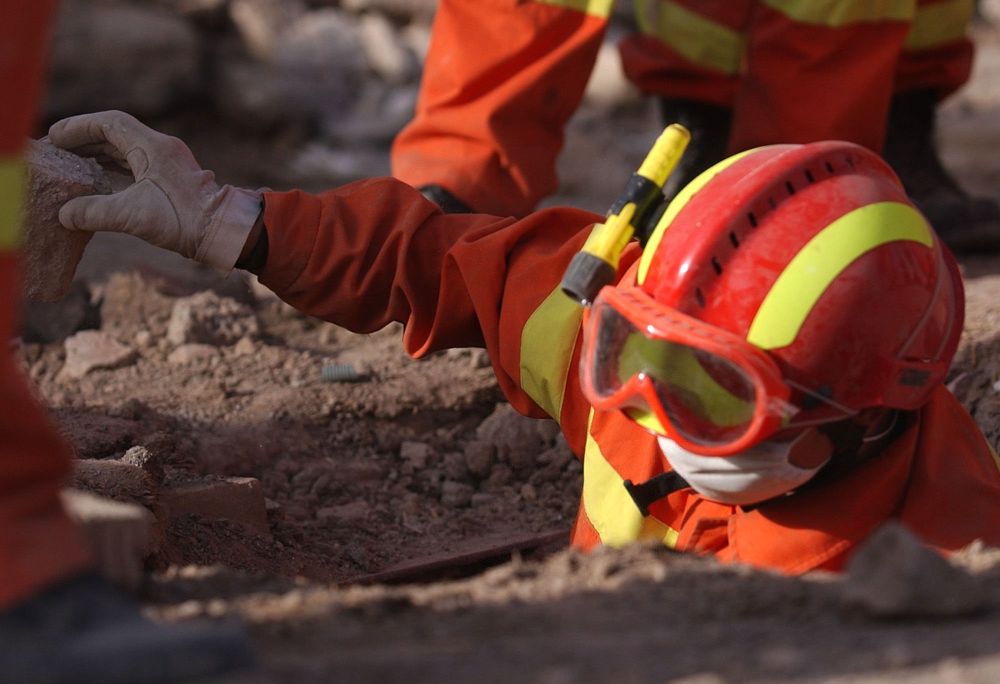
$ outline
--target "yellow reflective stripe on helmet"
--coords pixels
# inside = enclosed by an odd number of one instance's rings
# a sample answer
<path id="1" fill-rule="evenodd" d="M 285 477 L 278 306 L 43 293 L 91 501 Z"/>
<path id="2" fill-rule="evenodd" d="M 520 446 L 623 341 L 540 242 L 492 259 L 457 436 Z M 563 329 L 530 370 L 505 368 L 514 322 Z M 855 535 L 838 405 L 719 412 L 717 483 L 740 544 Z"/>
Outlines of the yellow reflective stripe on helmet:
<path id="1" fill-rule="evenodd" d="M 655 38 L 697 65 L 730 75 L 738 74 L 741 65 L 745 41 L 742 33 L 713 21 L 670 0 L 635 0 L 635 12 L 640 31 L 644 34 Z"/>
<path id="2" fill-rule="evenodd" d="M 615 0 L 535 0 L 540 4 L 552 5 L 574 10 L 598 17 L 603 18 L 610 16 Z"/>
<path id="3" fill-rule="evenodd" d="M 637 283 L 642 284 L 645 279 L 653 257 L 666 229 L 695 193 L 722 171 L 743 157 L 762 148 L 755 148 L 734 155 L 710 167 L 700 174 L 679 192 L 671 202 L 652 233 L 643 250 L 637 273 Z"/>
<path id="4" fill-rule="evenodd" d="M 0 159 L 0 250 L 12 250 L 18 246 L 20 241 L 20 226 L 22 218 L 21 214 L 26 186 L 26 172 L 24 162 L 19 158 Z"/>
<path id="5" fill-rule="evenodd" d="M 529 317 L 522 330 L 520 354 L 520 387 L 550 416 L 559 422 L 569 369 L 576 340 L 581 328 L 582 306 L 571 299 L 557 287 Z"/>
<path id="6" fill-rule="evenodd" d="M 611 546 L 620 546 L 642 539 L 658 539 L 671 548 L 676 546 L 678 532 L 651 516 L 643 517 L 624 485 L 624 480 L 605 458 L 596 441 L 590 433 L 590 427 L 594 414 L 591 410 L 584 460 L 583 495 L 583 507 L 588 519 L 600 536 L 602 543 Z"/>
<path id="7" fill-rule="evenodd" d="M 974 11 L 974 0 L 946 0 L 944 1 L 918 7 L 904 45 L 905 51 L 917 51 L 956 42 L 964 38 Z"/>
<path id="8" fill-rule="evenodd" d="M 813 237 L 793 259 L 779 276 L 761 304 L 749 329 L 747 341 L 765 350 L 780 348 L 792 343 L 815 304 L 837 276 L 860 256 L 886 243 L 903 240 L 915 241 L 930 247 L 934 243 L 931 229 L 922 215 L 909 205 L 896 202 L 882 202 L 861 207 L 839 218 Z"/>
<path id="9" fill-rule="evenodd" d="M 914 18 L 916 0 L 763 0 L 763 4 L 800 23 L 819 25 L 834 28 L 857 23 L 867 23 L 885 21 L 910 21 Z"/>

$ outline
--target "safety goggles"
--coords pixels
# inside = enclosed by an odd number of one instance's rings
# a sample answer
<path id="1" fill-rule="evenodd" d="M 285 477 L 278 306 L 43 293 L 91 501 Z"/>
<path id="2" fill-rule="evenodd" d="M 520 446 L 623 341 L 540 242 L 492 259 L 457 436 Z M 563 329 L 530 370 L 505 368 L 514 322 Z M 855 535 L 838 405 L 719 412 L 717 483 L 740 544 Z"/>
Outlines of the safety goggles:
<path id="1" fill-rule="evenodd" d="M 768 354 L 737 336 L 658 303 L 639 288 L 605 287 L 597 297 L 586 321 L 582 362 L 583 390 L 594 408 L 605 410 L 621 410 L 651 431 L 669 437 L 686 450 L 707 455 L 733 455 L 773 436 L 779 430 L 788 427 L 798 408 L 789 401 L 794 389 L 784 381 L 776 363 Z"/>

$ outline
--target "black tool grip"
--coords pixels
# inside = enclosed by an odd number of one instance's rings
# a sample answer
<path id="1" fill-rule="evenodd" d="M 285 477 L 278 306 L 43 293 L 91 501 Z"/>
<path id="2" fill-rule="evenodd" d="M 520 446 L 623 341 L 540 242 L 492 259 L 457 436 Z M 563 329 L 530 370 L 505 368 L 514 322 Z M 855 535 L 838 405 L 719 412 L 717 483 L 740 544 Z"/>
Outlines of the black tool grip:
<path id="1" fill-rule="evenodd" d="M 607 261 L 587 252 L 579 252 L 574 257 L 562 280 L 561 287 L 564 293 L 574 300 L 586 306 L 590 305 L 601 289 L 605 286 L 613 284 L 616 276 L 616 271 Z"/>

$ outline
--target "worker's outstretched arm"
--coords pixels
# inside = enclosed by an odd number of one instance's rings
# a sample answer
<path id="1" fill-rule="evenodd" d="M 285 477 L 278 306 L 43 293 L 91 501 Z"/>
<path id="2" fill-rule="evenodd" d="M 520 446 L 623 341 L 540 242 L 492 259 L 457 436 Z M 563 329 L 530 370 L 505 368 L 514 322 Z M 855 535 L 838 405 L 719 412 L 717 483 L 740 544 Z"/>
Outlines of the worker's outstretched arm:
<path id="1" fill-rule="evenodd" d="M 559 417 L 567 378 L 576 373 L 573 354 L 580 320 L 580 308 L 561 293 L 559 285 L 566 266 L 585 241 L 596 215 L 573 209 L 549 209 L 520 220 L 482 215 L 445 215 L 410 186 L 391 178 L 362 181 L 315 196 L 300 191 L 259 193 L 215 184 L 212 172 L 202 171 L 183 142 L 156 132 L 118 111 L 70 118 L 54 125 L 48 134 L 53 143 L 81 151 L 99 149 L 130 166 L 137 182 L 118 194 L 73 199 L 61 208 L 60 219 L 68 229 L 122 231 L 222 269 L 230 269 L 241 253 L 260 260 L 254 272 L 283 299 L 303 311 L 358 332 L 374 331 L 393 321 L 405 323 L 404 347 L 416 356 L 451 347 L 486 346 L 503 389 L 515 407 L 527 414 Z M 260 252 L 253 226 L 264 227 L 266 254 Z"/>
<path id="2" fill-rule="evenodd" d="M 532 210 L 539 200 L 555 191 L 557 184 L 555 163 L 563 142 L 563 129 L 580 102 L 604 35 L 612 2 L 605 0 L 567 3 L 563 0 L 530 0 L 523 2 L 483 2 L 479 0 L 441 0 L 437 9 L 415 118 L 397 137 L 392 152 L 392 174 L 415 187 L 438 184 L 475 211 L 500 215 L 523 216 Z"/>

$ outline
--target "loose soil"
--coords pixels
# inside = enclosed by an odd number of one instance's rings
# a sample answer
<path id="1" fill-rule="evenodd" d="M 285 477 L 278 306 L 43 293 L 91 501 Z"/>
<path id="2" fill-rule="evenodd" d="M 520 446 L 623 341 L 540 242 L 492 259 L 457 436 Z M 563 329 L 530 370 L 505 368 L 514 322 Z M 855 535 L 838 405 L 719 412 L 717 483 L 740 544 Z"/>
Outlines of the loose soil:
<path id="1" fill-rule="evenodd" d="M 1000 681 L 1000 561 L 991 550 L 971 550 L 965 562 L 987 593 L 978 613 L 944 618 L 874 620 L 844 599 L 841 579 L 823 575 L 792 579 L 640 546 L 585 555 L 563 548 L 578 502 L 581 468 L 551 424 L 518 416 L 503 402 L 484 351 L 453 349 L 416 362 L 401 353 L 398 326 L 362 336 L 301 315 L 243 276 L 219 281 L 213 274 L 125 238 L 101 235 L 92 242 L 81 268 L 80 321 L 138 350 L 136 359 L 124 368 L 93 370 L 78 381 L 59 376 L 66 357 L 62 342 L 25 341 L 20 353 L 28 373 L 81 460 L 117 460 L 135 445 L 149 450 L 146 491 L 101 493 L 146 504 L 159 516 L 143 597 L 151 613 L 162 619 L 239 618 L 248 624 L 264 666 L 276 682 L 477 680 L 490 682 L 681 681 L 690 684 L 755 681 Z M 1000 440 L 1000 257 L 962 258 L 968 297 L 966 335 L 948 382 L 995 446 Z M 561 201 L 602 210 L 619 189 L 569 170 L 616 163 L 622 183 L 642 152 L 626 160 L 620 150 L 642 150 L 654 115 L 646 104 L 611 112 L 581 111 L 568 137 Z M 997 161 L 970 130 L 996 138 L 1000 99 L 984 76 L 998 72 L 998 33 L 980 28 L 980 79 L 944 112 L 946 157 L 957 162 L 963 182 L 996 195 Z M 181 354 L 167 338 L 168 321 L 178 300 L 205 289 L 247 304 L 258 324 L 258 333 Z M 222 517 L 163 514 L 160 495 L 183 483 L 208 482 L 224 477 L 257 477 L 265 495 L 269 535 Z M 227 181 L 282 187 L 280 142 L 217 138 L 179 116 L 157 124 L 190 140 L 200 160 Z M 335 363 L 353 367 L 352 382 L 328 382 L 322 371 Z M 440 567 L 442 557 L 464 557 L 462 568 Z M 423 574 L 412 569 L 423 560 L 440 562 Z"/>

